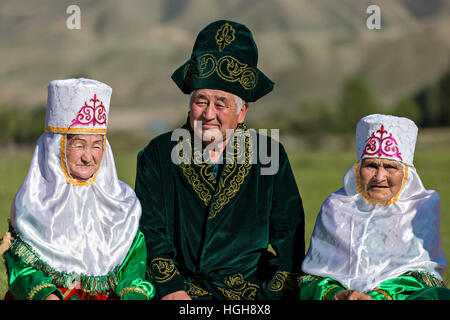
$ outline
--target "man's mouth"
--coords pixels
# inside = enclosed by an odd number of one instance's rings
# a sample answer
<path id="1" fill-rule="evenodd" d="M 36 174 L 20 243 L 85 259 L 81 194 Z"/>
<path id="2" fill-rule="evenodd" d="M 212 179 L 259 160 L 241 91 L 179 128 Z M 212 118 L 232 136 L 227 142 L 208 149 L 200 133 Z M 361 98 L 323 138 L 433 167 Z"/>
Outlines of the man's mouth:
<path id="1" fill-rule="evenodd" d="M 213 128 L 217 128 L 219 126 L 216 124 L 208 123 L 204 123 L 203 125 L 202 123 L 202 128 L 207 129 Z"/>

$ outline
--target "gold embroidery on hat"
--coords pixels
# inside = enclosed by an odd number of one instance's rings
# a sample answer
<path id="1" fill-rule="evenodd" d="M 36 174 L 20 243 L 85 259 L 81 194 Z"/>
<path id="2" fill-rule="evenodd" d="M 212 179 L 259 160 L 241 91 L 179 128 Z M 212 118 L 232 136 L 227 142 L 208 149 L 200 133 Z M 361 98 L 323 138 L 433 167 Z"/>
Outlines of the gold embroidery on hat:
<path id="1" fill-rule="evenodd" d="M 257 74 L 256 70 L 241 62 L 237 59 L 229 55 L 224 56 L 217 60 L 215 56 L 209 53 L 207 53 L 198 57 L 198 59 L 193 58 L 189 64 L 185 66 L 183 71 L 185 79 L 185 82 L 189 83 L 196 77 L 201 78 L 205 78 L 209 77 L 215 73 L 223 80 L 229 82 L 239 82 L 245 90 L 251 90 L 255 88 L 257 83 Z"/>
<path id="2" fill-rule="evenodd" d="M 215 38 L 216 42 L 219 47 L 219 51 L 221 51 L 228 45 L 235 40 L 235 31 L 229 23 L 224 23 L 218 30 L 215 36 Z"/>

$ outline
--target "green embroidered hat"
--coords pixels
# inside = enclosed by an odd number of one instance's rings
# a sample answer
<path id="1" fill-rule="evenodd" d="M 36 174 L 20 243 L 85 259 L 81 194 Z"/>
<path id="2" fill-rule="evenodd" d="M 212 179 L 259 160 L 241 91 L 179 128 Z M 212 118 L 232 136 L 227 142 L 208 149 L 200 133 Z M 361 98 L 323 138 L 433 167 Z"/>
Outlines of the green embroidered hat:
<path id="1" fill-rule="evenodd" d="M 183 93 L 188 94 L 197 89 L 217 89 L 235 94 L 248 102 L 253 102 L 273 90 L 274 83 L 257 68 L 258 52 L 251 32 L 246 26 L 232 21 L 221 20 L 212 23 L 205 27 L 199 34 L 194 45 L 191 58 L 172 74 L 172 78 Z"/>

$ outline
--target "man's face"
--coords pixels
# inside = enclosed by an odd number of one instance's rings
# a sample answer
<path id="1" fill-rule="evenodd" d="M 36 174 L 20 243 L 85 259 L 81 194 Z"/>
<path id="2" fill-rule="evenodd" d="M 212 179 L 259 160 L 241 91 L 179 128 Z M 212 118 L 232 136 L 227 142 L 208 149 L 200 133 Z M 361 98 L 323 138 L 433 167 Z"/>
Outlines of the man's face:
<path id="1" fill-rule="evenodd" d="M 385 159 L 367 158 L 362 160 L 360 171 L 362 191 L 370 198 L 375 201 L 384 202 L 392 199 L 400 191 L 404 175 L 403 165 L 397 161 Z"/>
<path id="2" fill-rule="evenodd" d="M 190 124 L 196 134 L 202 137 L 206 145 L 213 141 L 219 141 L 218 138 L 225 142 L 226 136 L 226 130 L 229 129 L 235 130 L 238 124 L 244 122 L 248 108 L 246 102 L 238 114 L 236 114 L 237 107 L 233 94 L 224 91 L 212 89 L 199 89 L 193 92 L 190 105 L 189 118 Z"/>
<path id="3" fill-rule="evenodd" d="M 83 181 L 89 179 L 99 169 L 104 151 L 103 149 L 104 143 L 102 135 L 78 134 L 71 136 L 68 140 L 66 150 L 66 159 L 69 172 L 72 178 Z"/>

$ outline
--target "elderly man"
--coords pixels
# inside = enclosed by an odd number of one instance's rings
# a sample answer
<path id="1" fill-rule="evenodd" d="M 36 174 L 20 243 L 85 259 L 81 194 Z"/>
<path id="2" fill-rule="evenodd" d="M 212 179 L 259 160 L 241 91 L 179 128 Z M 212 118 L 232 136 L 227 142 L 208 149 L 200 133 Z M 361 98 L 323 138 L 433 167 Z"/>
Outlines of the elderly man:
<path id="1" fill-rule="evenodd" d="M 150 272 L 156 286 L 157 297 L 161 299 L 275 299 L 296 296 L 297 278 L 304 253 L 304 221 L 302 203 L 288 159 L 282 146 L 268 137 L 251 133 L 243 122 L 249 109 L 248 102 L 255 101 L 272 90 L 273 84 L 257 67 L 257 49 L 250 32 L 244 25 L 230 21 L 217 21 L 210 24 L 198 34 L 190 60 L 173 73 L 172 78 L 183 92 L 191 95 L 187 122 L 182 128 L 155 138 L 138 156 L 136 193 L 144 209 L 140 227 L 146 237 Z M 263 144 L 269 148 L 278 165 L 276 172 L 265 172 L 268 162 L 262 163 L 258 149 Z"/>
<path id="2" fill-rule="evenodd" d="M 300 299 L 371 300 L 450 299 L 450 291 L 444 287 L 441 275 L 447 266 L 441 242 L 440 225 L 440 199 L 437 191 L 425 189 L 413 165 L 414 152 L 418 128 L 410 119 L 377 114 L 362 118 L 357 126 L 356 141 L 358 162 L 348 170 L 344 177 L 344 187 L 330 195 L 324 203 L 318 216 L 308 252 L 301 268 L 309 275 L 302 277 L 300 288 Z"/>

